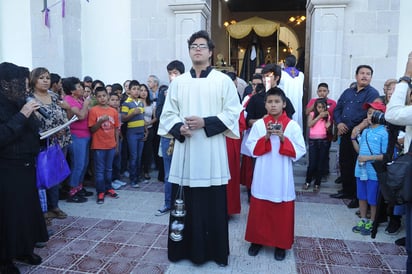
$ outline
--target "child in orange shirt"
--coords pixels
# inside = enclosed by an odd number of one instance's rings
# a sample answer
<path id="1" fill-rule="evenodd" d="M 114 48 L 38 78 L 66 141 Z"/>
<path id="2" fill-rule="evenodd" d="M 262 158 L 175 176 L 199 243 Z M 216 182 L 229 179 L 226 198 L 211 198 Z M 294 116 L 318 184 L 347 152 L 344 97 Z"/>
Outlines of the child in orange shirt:
<path id="1" fill-rule="evenodd" d="M 118 194 L 114 191 L 111 184 L 113 160 L 118 149 L 119 125 L 119 119 L 117 111 L 108 105 L 108 93 L 104 87 L 98 87 L 95 91 L 97 105 L 89 110 L 88 125 L 92 134 L 92 139 L 91 148 L 94 153 L 95 175 L 96 192 L 98 193 L 97 204 L 103 204 L 105 195 L 107 195 L 113 198 L 119 198 Z"/>

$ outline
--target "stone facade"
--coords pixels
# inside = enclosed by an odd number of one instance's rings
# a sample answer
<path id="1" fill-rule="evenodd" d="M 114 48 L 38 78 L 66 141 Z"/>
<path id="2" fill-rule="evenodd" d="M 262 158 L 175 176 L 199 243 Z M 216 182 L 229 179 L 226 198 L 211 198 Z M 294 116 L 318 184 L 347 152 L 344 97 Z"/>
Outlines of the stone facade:
<path id="1" fill-rule="evenodd" d="M 172 60 L 181 59 L 189 69 L 190 63 L 186 41 L 192 32 L 202 29 L 210 30 L 216 43 L 216 52 L 227 52 L 227 35 L 222 23 L 229 16 L 242 19 L 260 15 L 256 13 L 230 14 L 225 4 L 219 0 L 132 0 L 66 1 L 65 18 L 62 17 L 61 1 L 48 1 L 50 27 L 45 26 L 42 0 L 31 1 L 17 0 L 12 1 L 0 0 L 0 61 L 10 61 L 33 68 L 43 66 L 64 76 L 75 76 L 82 78 L 85 74 L 101 79 L 108 83 L 119 82 L 132 78 L 145 82 L 149 74 L 157 74 L 163 83 L 167 83 L 166 64 Z M 356 66 L 360 64 L 370 64 L 375 71 L 372 83 L 381 92 L 385 79 L 396 78 L 402 75 L 407 54 L 412 48 L 408 45 L 410 38 L 410 29 L 408 22 L 412 9 L 412 1 L 406 0 L 307 0 L 307 18 L 305 35 L 297 34 L 306 51 L 306 98 L 313 97 L 318 82 L 328 82 L 331 90 L 330 98 L 337 99 L 342 91 L 353 81 Z M 276 18 L 283 15 L 278 13 L 272 16 Z"/>

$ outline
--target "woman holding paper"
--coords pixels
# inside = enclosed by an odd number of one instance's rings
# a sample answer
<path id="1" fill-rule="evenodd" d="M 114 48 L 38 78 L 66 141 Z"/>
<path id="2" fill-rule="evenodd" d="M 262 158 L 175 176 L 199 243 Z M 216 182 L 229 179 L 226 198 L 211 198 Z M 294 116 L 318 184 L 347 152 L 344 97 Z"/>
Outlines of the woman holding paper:
<path id="1" fill-rule="evenodd" d="M 45 117 L 44 115 L 38 114 L 37 116 L 41 123 L 40 128 L 40 132 L 49 130 L 68 122 L 66 111 L 62 107 L 61 103 L 57 94 L 49 90 L 51 82 L 50 73 L 46 68 L 39 67 L 34 69 L 30 74 L 30 91 L 36 100 L 40 104 L 44 111 L 48 114 L 49 118 Z M 67 217 L 67 214 L 58 207 L 59 195 L 59 189 L 60 185 L 59 184 L 46 190 L 47 198 L 47 205 L 42 205 L 45 215 L 47 224 L 50 224 L 52 218 L 56 218 L 63 219 Z M 72 141 L 69 127 L 68 126 L 50 137 L 50 140 L 56 138 L 64 153 L 67 152 L 67 147 Z M 40 144 L 44 147 L 47 145 L 45 140 Z"/>
<path id="2" fill-rule="evenodd" d="M 0 63 L 0 70 L 0 190 L 0 273 L 20 273 L 12 259 L 16 259 L 35 266 L 41 263 L 41 257 L 33 253 L 36 242 L 46 242 L 48 238 L 46 227 L 39 200 L 36 184 L 36 176 L 35 159 L 39 151 L 39 122 L 34 113 L 41 106 L 34 100 L 24 102 L 27 94 L 26 81 L 29 75 L 29 70 L 10 63 Z"/>

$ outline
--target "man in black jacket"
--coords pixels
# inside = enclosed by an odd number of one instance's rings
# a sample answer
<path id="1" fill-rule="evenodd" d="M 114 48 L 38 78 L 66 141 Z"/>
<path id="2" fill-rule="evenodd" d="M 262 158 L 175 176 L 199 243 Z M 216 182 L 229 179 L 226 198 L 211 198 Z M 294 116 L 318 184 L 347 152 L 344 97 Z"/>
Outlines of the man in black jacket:
<path id="1" fill-rule="evenodd" d="M 276 87 L 279 83 L 281 76 L 281 67 L 275 64 L 269 64 L 263 68 L 262 72 L 263 78 L 263 82 L 266 88 L 267 89 L 261 89 L 256 95 L 252 96 L 246 108 L 247 115 L 246 120 L 249 127 L 252 127 L 253 123 L 267 114 L 264 101 L 266 90 Z M 292 119 L 292 115 L 296 112 L 290 100 L 286 96 L 286 105 L 285 110 L 288 117 Z"/>

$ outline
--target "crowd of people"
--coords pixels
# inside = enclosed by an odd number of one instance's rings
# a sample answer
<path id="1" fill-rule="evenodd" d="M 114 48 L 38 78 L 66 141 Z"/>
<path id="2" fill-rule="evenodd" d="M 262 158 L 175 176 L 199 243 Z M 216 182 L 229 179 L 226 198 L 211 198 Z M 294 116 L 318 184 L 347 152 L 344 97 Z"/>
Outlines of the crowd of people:
<path id="1" fill-rule="evenodd" d="M 44 246 L 52 232 L 49 228 L 53 218 L 66 218 L 67 214 L 58 205 L 63 195 L 68 203 L 85 203 L 94 193 L 84 188 L 85 177 L 90 174 L 96 191 L 96 204 L 104 204 L 105 198 L 120 198 L 116 190 L 128 185 L 136 189 L 151 180 L 152 169 L 157 169 L 157 180 L 164 183 L 164 203 L 154 215 L 159 216 L 169 213 L 169 229 L 172 234 L 168 240 L 168 257 L 171 262 L 187 258 L 197 265 L 211 260 L 222 266 L 228 265 L 229 245 L 228 224 L 231 215 L 240 213 L 240 184 L 245 185 L 248 192 L 249 211 L 244 240 L 250 242 L 248 254 L 255 257 L 263 246 L 274 247 L 274 259 L 283 261 L 292 246 L 294 237 L 295 183 L 293 177 L 293 163 L 308 153 L 307 172 L 303 190 L 319 192 L 323 178 L 329 174 L 329 152 L 332 142 L 339 141 L 339 170 L 342 189 L 331 197 L 350 199 L 349 208 L 359 207 L 360 220 L 351 230 L 356 233 L 370 236 L 373 222 L 377 221 L 376 206 L 378 202 L 379 184 L 371 163 L 384 157 L 388 143 L 387 126 L 376 119 L 376 112 L 386 113 L 389 122 L 406 126 L 406 131 L 399 133 L 399 142 L 407 151 L 410 140 L 410 78 L 412 74 L 412 52 L 409 58 L 405 75 L 399 84 L 391 78 L 385 84 L 383 97 L 370 85 L 374 70 L 368 65 L 358 65 L 355 75 L 356 82 L 342 92 L 337 102 L 328 98 L 329 88 L 328 83 L 319 83 L 316 98 L 311 98 L 306 106 L 302 107 L 304 74 L 296 68 L 296 57 L 287 55 L 284 68 L 277 64 L 267 64 L 258 69 L 247 87 L 240 92 L 236 73 L 218 71 L 211 66 L 214 44 L 206 31 L 198 31 L 188 39 L 188 51 L 193 65 L 187 73 L 182 62 L 175 60 L 168 64 L 169 85 L 160 85 L 160 79 L 155 75 L 149 75 L 146 84 L 133 80 L 108 85 L 89 76 L 80 79 L 73 76 L 63 78 L 41 66 L 32 70 L 9 63 L 0 63 L 0 170 L 3 182 L 0 189 L 0 273 L 20 273 L 12 260 L 18 260 L 31 264 L 41 264 L 42 258 L 34 253 L 34 247 Z M 47 147 L 47 140 L 39 140 L 39 134 L 68 122 L 74 115 L 78 119 L 51 136 L 49 140 L 57 142 L 70 163 L 71 174 L 67 180 L 48 189 L 36 189 L 36 159 L 38 152 Z M 411 247 L 411 207 L 408 203 L 405 209 L 407 234 L 408 270 L 412 270 Z M 399 212 L 396 208 L 388 207 L 389 224 L 386 233 L 396 233 L 401 226 Z M 403 151 L 400 144 L 394 157 Z M 307 128 L 306 142 L 303 133 Z"/>

